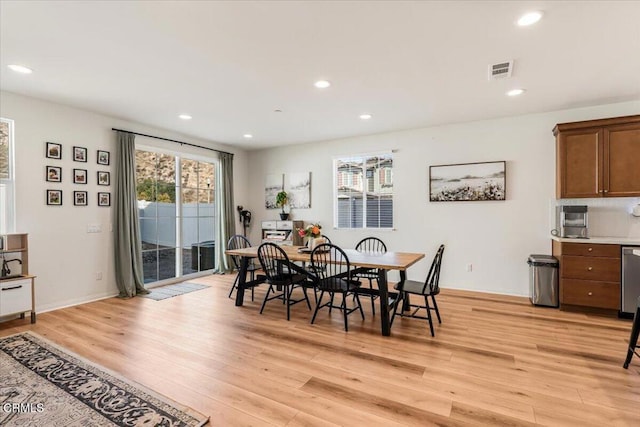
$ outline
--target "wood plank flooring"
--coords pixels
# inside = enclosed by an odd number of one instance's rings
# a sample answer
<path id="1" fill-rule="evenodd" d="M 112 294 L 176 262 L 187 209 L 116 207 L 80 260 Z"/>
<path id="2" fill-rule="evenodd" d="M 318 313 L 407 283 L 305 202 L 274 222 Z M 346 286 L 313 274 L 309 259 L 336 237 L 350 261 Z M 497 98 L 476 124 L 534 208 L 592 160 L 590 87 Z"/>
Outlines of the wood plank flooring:
<path id="1" fill-rule="evenodd" d="M 292 321 L 286 321 L 285 307 L 276 300 L 268 303 L 263 316 L 258 313 L 265 289 L 257 288 L 254 303 L 247 297 L 242 308 L 226 297 L 234 275 L 216 275 L 194 280 L 212 287 L 159 302 L 143 298 L 124 300 L 114 298 L 41 314 L 36 325 L 30 325 L 26 319 L 0 323 L 0 337 L 29 329 L 93 361 L 212 417 L 213 426 L 383 426 L 550 425 L 583 426 L 640 426 L 640 360 L 635 357 L 628 371 L 622 368 L 631 321 L 532 307 L 527 299 L 444 289 L 438 299 L 443 320 L 432 339 L 425 320 L 396 318 L 390 338 L 380 336 L 379 316 L 371 316 L 369 300 L 362 301 L 366 317 L 363 322 L 357 313 L 350 316 L 349 333 L 344 332 L 340 312 L 320 311 L 315 325 L 308 324 L 312 314 L 302 303 L 292 307 Z"/>

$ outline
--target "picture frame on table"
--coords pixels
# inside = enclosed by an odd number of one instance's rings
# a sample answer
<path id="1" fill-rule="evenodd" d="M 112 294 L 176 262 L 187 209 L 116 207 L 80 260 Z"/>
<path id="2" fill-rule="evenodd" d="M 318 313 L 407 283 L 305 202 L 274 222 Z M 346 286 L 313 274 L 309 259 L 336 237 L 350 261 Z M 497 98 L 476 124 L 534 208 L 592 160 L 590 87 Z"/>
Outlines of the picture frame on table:
<path id="1" fill-rule="evenodd" d="M 97 174 L 97 181 L 98 185 L 105 186 L 109 186 L 110 184 L 110 172 L 106 171 L 98 171 Z"/>
<path id="2" fill-rule="evenodd" d="M 46 204 L 52 206 L 61 206 L 62 204 L 62 190 L 55 190 L 50 189 L 46 190 Z"/>
<path id="3" fill-rule="evenodd" d="M 46 142 L 46 152 L 45 154 L 47 158 L 56 159 L 61 159 L 62 157 L 62 145 L 57 143 L 50 142 Z"/>
<path id="4" fill-rule="evenodd" d="M 87 184 L 87 170 L 85 169 L 73 169 L 73 183 L 76 184 Z"/>
<path id="5" fill-rule="evenodd" d="M 88 204 L 88 195 L 87 191 L 74 191 L 74 205 L 77 206 L 87 206 Z"/>
<path id="6" fill-rule="evenodd" d="M 108 192 L 98 192 L 98 206 L 100 206 L 107 207 L 111 205 L 110 193 Z"/>
<path id="7" fill-rule="evenodd" d="M 77 162 L 87 162 L 87 148 L 75 146 L 73 148 L 73 160 Z"/>
<path id="8" fill-rule="evenodd" d="M 97 164 L 104 165 L 109 165 L 110 163 L 110 152 L 108 151 L 101 150 L 97 150 Z"/>
<path id="9" fill-rule="evenodd" d="M 49 182 L 61 182 L 62 177 L 61 174 L 61 167 L 49 166 L 47 164 L 46 169 L 46 181 Z"/>

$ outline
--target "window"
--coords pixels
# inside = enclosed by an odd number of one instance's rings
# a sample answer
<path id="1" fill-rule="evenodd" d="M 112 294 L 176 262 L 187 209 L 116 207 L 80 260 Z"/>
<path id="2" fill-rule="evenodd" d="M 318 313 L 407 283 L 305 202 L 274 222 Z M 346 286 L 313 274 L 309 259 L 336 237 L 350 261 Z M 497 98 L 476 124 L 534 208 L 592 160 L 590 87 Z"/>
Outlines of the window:
<path id="1" fill-rule="evenodd" d="M 334 160 L 335 193 L 334 204 L 334 222 L 338 228 L 393 228 L 393 160 L 391 152 L 377 155 L 361 155 L 339 158 Z"/>
<path id="2" fill-rule="evenodd" d="M 213 163 L 189 159 L 175 155 L 139 149 L 136 152 L 136 182 L 142 247 L 144 282 L 150 283 L 182 276 L 200 271 L 213 269 L 214 249 L 214 189 L 215 167 Z"/>
<path id="3" fill-rule="evenodd" d="M 0 118 L 0 234 L 15 232 L 15 209 L 14 204 L 15 174 L 13 157 L 14 153 L 14 134 L 13 121 L 8 119 Z"/>

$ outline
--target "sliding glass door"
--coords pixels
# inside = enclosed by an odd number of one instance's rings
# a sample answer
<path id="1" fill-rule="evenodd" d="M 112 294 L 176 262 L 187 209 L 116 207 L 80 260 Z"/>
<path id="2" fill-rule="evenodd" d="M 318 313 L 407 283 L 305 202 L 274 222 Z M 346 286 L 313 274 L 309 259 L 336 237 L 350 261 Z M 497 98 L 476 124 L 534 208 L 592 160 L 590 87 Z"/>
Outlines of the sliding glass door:
<path id="1" fill-rule="evenodd" d="M 144 280 L 145 284 L 179 277 L 201 271 L 213 269 L 214 234 L 214 190 L 215 168 L 214 163 L 188 159 L 178 156 L 140 149 L 136 153 L 136 183 L 142 245 Z"/>

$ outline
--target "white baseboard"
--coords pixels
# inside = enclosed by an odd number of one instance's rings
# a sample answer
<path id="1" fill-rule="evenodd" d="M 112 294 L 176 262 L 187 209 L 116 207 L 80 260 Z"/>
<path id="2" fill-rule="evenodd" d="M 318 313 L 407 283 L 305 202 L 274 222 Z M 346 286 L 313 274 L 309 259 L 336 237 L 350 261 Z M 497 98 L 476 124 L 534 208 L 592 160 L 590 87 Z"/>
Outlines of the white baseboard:
<path id="1" fill-rule="evenodd" d="M 114 293 L 110 292 L 111 293 L 106 293 L 68 300 L 58 303 L 45 305 L 36 307 L 36 312 L 38 314 L 61 309 L 75 306 L 92 302 L 110 298 L 120 295 L 118 292 Z"/>

